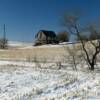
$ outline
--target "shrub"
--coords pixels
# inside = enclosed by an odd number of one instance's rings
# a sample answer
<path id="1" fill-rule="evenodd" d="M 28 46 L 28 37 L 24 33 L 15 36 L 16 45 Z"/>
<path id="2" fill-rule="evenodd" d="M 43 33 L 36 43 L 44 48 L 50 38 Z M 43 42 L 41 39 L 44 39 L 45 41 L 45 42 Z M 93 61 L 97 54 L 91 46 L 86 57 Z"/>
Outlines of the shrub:
<path id="1" fill-rule="evenodd" d="M 69 33 L 65 31 L 61 32 L 59 32 L 57 36 L 58 40 L 61 42 L 68 42 L 69 40 Z"/>
<path id="2" fill-rule="evenodd" d="M 8 40 L 3 38 L 0 38 L 0 49 L 6 49 L 8 44 Z"/>
<path id="3" fill-rule="evenodd" d="M 81 34 L 80 35 L 82 40 L 84 41 L 88 41 L 89 38 L 85 35 Z M 80 41 L 80 39 L 77 35 L 77 41 Z"/>
<path id="4" fill-rule="evenodd" d="M 94 32 L 90 34 L 89 39 L 89 40 L 93 40 L 100 39 L 100 34 L 98 34 Z"/>

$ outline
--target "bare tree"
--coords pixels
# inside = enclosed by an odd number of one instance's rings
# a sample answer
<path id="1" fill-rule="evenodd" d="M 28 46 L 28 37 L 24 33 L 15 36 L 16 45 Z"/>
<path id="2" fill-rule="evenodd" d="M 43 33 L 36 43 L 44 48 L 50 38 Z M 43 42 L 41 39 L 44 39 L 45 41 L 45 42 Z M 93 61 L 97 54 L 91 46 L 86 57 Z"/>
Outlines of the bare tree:
<path id="1" fill-rule="evenodd" d="M 87 35 L 80 34 L 82 39 L 82 40 L 87 41 L 89 40 L 89 37 L 85 36 Z M 80 41 L 80 39 L 81 38 L 77 37 L 77 41 Z"/>
<path id="2" fill-rule="evenodd" d="M 74 13 L 70 14 L 68 13 L 66 14 L 65 14 L 63 19 L 65 20 L 63 20 L 64 24 L 63 25 L 67 27 L 67 28 L 71 34 L 75 34 L 78 38 L 80 41 L 82 47 L 82 51 L 83 50 L 85 54 L 85 58 L 89 65 L 90 65 L 90 69 L 93 70 L 94 70 L 94 67 L 96 63 L 96 58 L 97 56 L 100 52 L 100 40 L 97 38 L 96 37 L 97 41 L 95 42 L 94 43 L 91 39 L 89 42 L 94 48 L 94 52 L 91 56 L 90 58 L 90 55 L 87 50 L 86 46 L 87 42 L 83 39 L 81 34 L 80 34 L 82 30 L 82 28 L 80 28 L 80 22 L 79 24 L 80 19 L 79 18 L 81 17 Z M 97 30 L 92 26 L 93 27 L 89 27 L 88 30 L 90 33 L 94 33 L 97 34 Z"/>
<path id="3" fill-rule="evenodd" d="M 77 66 L 79 63 L 78 55 L 77 54 L 79 50 L 78 49 L 76 45 L 72 44 L 71 46 L 64 47 L 65 51 L 67 51 L 68 55 L 67 54 L 68 62 L 72 64 L 73 68 L 73 70 L 77 70 Z"/>
<path id="4" fill-rule="evenodd" d="M 4 23 L 3 32 L 3 36 L 4 37 L 0 38 L 0 49 L 7 49 L 8 43 L 8 41 L 6 37 L 6 32 L 5 25 Z"/>
<path id="5" fill-rule="evenodd" d="M 0 38 L 0 49 L 7 49 L 8 45 L 8 40 L 4 38 Z"/>

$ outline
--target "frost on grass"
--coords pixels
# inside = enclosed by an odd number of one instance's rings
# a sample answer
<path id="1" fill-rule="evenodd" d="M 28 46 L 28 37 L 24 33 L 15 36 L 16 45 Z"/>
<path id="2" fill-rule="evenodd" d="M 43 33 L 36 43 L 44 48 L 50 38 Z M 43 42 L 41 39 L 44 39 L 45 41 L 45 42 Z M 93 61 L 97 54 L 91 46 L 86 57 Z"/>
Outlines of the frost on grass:
<path id="1" fill-rule="evenodd" d="M 61 100 L 65 99 L 69 100 L 80 99 L 100 99 L 100 77 L 99 79 L 100 74 L 98 73 L 87 73 L 79 72 L 64 70 L 45 69 L 32 69 L 32 67 L 24 67 L 26 68 L 21 67 L 23 68 L 18 68 L 15 70 L 10 71 L 10 72 L 6 70 L 0 71 L 0 100 L 49 100 Z"/>

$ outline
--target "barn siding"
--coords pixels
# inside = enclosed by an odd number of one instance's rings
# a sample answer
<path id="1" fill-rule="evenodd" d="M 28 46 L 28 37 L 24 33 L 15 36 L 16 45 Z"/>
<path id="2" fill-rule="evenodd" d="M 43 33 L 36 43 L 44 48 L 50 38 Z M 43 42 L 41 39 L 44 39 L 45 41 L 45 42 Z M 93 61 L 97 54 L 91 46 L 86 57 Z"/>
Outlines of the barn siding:
<path id="1" fill-rule="evenodd" d="M 41 40 L 46 41 L 46 37 L 44 33 L 43 32 L 39 32 L 38 34 L 38 38 L 37 36 L 38 40 L 43 41 Z"/>

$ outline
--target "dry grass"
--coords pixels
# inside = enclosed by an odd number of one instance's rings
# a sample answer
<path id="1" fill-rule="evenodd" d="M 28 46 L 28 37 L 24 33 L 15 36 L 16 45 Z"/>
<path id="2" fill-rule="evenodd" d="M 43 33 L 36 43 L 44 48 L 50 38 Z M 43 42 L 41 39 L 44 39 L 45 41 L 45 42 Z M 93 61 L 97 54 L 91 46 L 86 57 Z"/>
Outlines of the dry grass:
<path id="1" fill-rule="evenodd" d="M 39 59 L 45 59 L 43 58 L 47 59 L 45 58 L 50 59 L 52 59 L 52 61 L 55 57 L 64 55 L 64 49 L 60 47 L 45 48 L 39 48 L 35 47 L 37 48 L 25 49 L 12 49 L 4 50 L 0 50 L 0 59 L 10 59 L 8 60 L 14 59 L 18 60 L 27 59 L 32 59 L 33 57 L 33 60 L 35 56 L 36 57 Z"/>
<path id="2" fill-rule="evenodd" d="M 35 57 L 39 60 L 43 59 L 42 60 L 46 59 L 47 62 L 47 60 L 50 61 L 55 61 L 56 58 L 57 60 L 60 56 L 61 60 L 63 57 L 68 55 L 67 50 L 65 50 L 65 47 L 72 47 L 72 45 L 70 44 L 66 46 L 49 47 L 44 47 L 46 48 L 42 47 L 38 48 L 40 47 L 27 48 L 21 49 L 19 49 L 24 47 L 18 47 L 10 48 L 7 50 L 0 50 L 0 59 L 16 60 L 28 60 L 33 59 L 33 62 Z M 78 49 L 79 48 L 80 50 L 80 43 L 76 44 L 75 43 L 75 47 Z M 88 47 L 88 42 L 86 47 L 91 49 L 90 46 L 91 48 L 90 43 Z"/>

